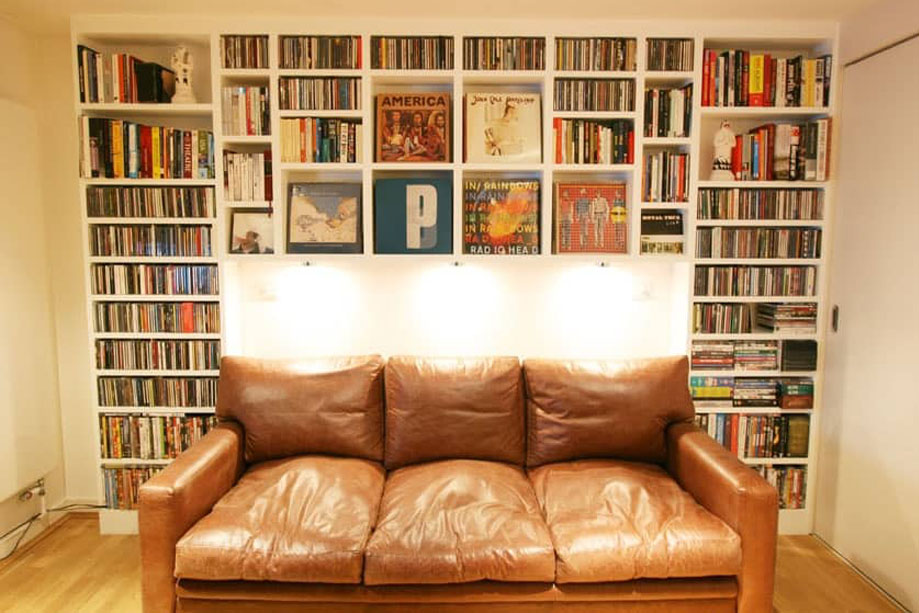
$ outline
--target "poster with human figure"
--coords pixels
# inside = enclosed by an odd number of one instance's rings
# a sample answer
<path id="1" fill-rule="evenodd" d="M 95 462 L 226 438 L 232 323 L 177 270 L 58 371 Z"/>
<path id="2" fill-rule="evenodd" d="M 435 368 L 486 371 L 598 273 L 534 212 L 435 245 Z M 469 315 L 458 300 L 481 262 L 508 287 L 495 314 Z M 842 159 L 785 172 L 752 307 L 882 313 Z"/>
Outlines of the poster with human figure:
<path id="1" fill-rule="evenodd" d="M 465 98 L 465 136 L 466 162 L 477 163 L 540 163 L 542 158 L 541 123 L 541 99 L 539 93 L 468 93 Z"/>
<path id="2" fill-rule="evenodd" d="M 444 92 L 408 92 L 379 94 L 376 98 L 376 162 L 451 162 L 450 114 L 451 108 L 451 95 Z"/>
<path id="3" fill-rule="evenodd" d="M 553 232 L 554 253 L 603 253 L 626 254 L 628 230 L 626 199 L 627 188 L 626 183 L 615 183 L 582 184 L 557 183 L 555 189 Z"/>

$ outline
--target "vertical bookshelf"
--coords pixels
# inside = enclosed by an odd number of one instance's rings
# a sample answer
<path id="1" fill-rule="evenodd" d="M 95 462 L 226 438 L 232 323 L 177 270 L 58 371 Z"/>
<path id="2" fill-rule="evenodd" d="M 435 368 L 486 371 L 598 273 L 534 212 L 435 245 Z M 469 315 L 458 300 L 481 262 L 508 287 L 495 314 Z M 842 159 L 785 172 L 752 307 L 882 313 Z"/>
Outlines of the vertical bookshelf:
<path id="1" fill-rule="evenodd" d="M 174 47 L 185 43 L 196 68 L 193 89 L 198 102 L 176 105 L 160 102 L 114 101 L 109 95 L 92 102 L 81 101 L 79 60 L 74 58 L 75 107 L 84 155 L 90 151 L 88 125 L 111 126 L 105 139 L 124 138 L 124 171 L 102 168 L 96 173 L 83 168 L 78 184 L 83 223 L 84 257 L 95 404 L 93 410 L 98 454 L 100 497 L 109 507 L 99 515 L 103 532 L 129 532 L 136 529 L 135 488 L 212 426 L 222 330 L 214 180 L 204 168 L 207 158 L 191 160 L 212 126 L 213 109 L 210 78 L 210 35 L 197 33 L 179 36 L 144 34 L 132 37 L 114 33 L 74 33 L 73 44 L 86 46 L 101 54 L 93 78 L 117 83 L 107 67 L 111 54 L 124 54 L 168 67 Z M 185 157 L 192 170 L 165 178 L 144 173 L 145 157 L 140 149 L 144 128 L 138 126 L 158 126 L 184 131 L 180 137 L 194 153 Z M 99 157 L 116 150 L 115 141 L 105 145 L 93 132 Z M 132 87 L 128 71 L 120 70 L 124 91 Z M 207 279 L 207 287 L 189 278 L 195 273 Z M 128 153 L 132 142 L 136 145 L 133 155 Z M 124 123 L 102 124 L 102 119 Z"/>
<path id="2" fill-rule="evenodd" d="M 825 108 L 720 107 L 702 106 L 703 50 L 739 48 L 771 50 L 777 56 L 835 52 L 835 26 L 828 24 L 697 23 L 560 20 L 547 29 L 545 22 L 531 21 L 503 25 L 460 19 L 450 23 L 360 18 L 293 20 L 285 18 L 200 20 L 186 23 L 165 16 L 139 20 L 126 16 L 96 16 L 76 18 L 72 25 L 73 50 L 80 43 L 105 53 L 128 53 L 167 66 L 174 46 L 185 42 L 193 52 L 196 104 L 79 102 L 78 58 L 73 60 L 76 115 L 133 120 L 150 124 L 214 132 L 214 178 L 172 179 L 79 178 L 91 346 L 103 341 L 214 341 L 226 346 L 225 312 L 236 307 L 236 296 L 224 293 L 240 266 L 255 274 L 266 264 L 386 258 L 489 264 L 495 258 L 463 254 L 463 182 L 465 178 L 538 179 L 540 183 L 540 254 L 510 258 L 516 266 L 543 269 L 565 262 L 633 267 L 667 262 L 692 274 L 705 265 L 813 265 L 818 273 L 814 295 L 788 297 L 696 296 L 690 279 L 686 335 L 688 353 L 696 340 L 818 340 L 817 369 L 796 375 L 813 378 L 816 391 L 812 409 L 796 411 L 811 416 L 809 453 L 802 461 L 813 477 L 822 380 L 828 226 L 832 210 L 832 182 L 709 182 L 714 127 L 727 117 L 738 134 L 768 121 L 798 121 L 834 115 L 836 95 Z M 380 178 L 449 176 L 453 191 L 453 248 L 451 254 L 395 256 L 374 253 L 374 182 Z M 541 98 L 542 160 L 527 164 L 467 163 L 464 157 L 464 94 L 475 92 L 537 92 Z M 452 97 L 451 160 L 437 163 L 391 163 L 375 161 L 375 95 L 399 90 L 449 92 Z M 287 202 L 290 183 L 348 182 L 361 184 L 363 253 L 350 255 L 288 253 Z M 614 182 L 626 183 L 627 253 L 553 254 L 554 186 L 560 182 Z M 696 257 L 697 230 L 712 228 L 819 228 L 822 232 L 822 257 L 804 262 L 789 258 L 762 260 Z M 99 295 L 93 292 L 92 266 L 108 264 L 204 265 L 216 268 L 221 290 L 209 295 Z M 694 331 L 692 322 L 696 303 L 760 303 L 817 303 L 816 333 L 804 335 Z M 817 220 L 709 219 L 699 217 L 700 196 L 719 189 L 750 190 L 815 189 L 823 196 L 823 214 Z M 98 256 L 91 251 L 89 240 L 96 226 L 192 226 L 210 228 L 209 256 Z M 200 218 L 153 215 L 90 215 L 87 189 L 100 188 L 203 189 L 209 193 L 213 207 Z M 631 161 L 611 163 L 556 163 L 555 119 L 630 122 L 634 135 Z M 96 329 L 94 317 L 98 304 L 138 305 L 187 303 L 219 309 L 219 329 L 190 332 Z M 360 152 L 353 161 L 291 161 L 284 158 L 285 139 L 282 121 L 301 118 L 360 122 Z M 373 46 L 378 36 L 404 36 L 422 30 L 452 43 L 452 59 L 440 67 L 375 64 Z M 272 184 L 264 198 L 233 199 L 224 185 L 224 150 L 242 153 L 271 152 Z M 645 156 L 661 152 L 688 154 L 686 196 L 679 202 L 648 201 L 644 196 Z M 681 135 L 646 134 L 645 91 L 692 87 L 688 131 Z M 345 108 L 282 105 L 281 88 L 289 79 L 350 79 L 355 85 L 355 103 Z M 262 134 L 239 134 L 225 129 L 224 87 L 266 87 L 269 124 Z M 633 103 L 618 107 L 556 109 L 554 92 L 561 83 L 586 81 L 619 82 L 633 89 Z M 676 210 L 682 218 L 682 253 L 641 253 L 642 213 Z M 272 253 L 250 254 L 232 252 L 233 213 L 271 211 Z M 320 37 L 355 46 L 354 63 L 284 62 L 281 51 L 302 44 L 303 37 Z M 466 62 L 467 41 L 503 50 L 513 38 L 524 38 L 542 54 L 541 61 L 525 67 L 504 59 L 477 66 Z M 573 41 L 593 41 L 594 46 L 626 41 L 635 49 L 624 63 L 578 61 L 563 66 L 558 50 Z M 97 402 L 92 415 L 97 423 L 101 415 L 212 414 L 213 403 L 184 403 L 173 406 L 119 405 Z M 135 379 L 171 376 L 216 383 L 216 370 L 97 369 L 92 354 L 92 385 L 113 374 Z M 226 63 L 221 43 L 234 35 L 261 40 L 260 62 Z M 812 477 L 804 509 L 781 511 L 783 532 L 808 532 L 812 522 Z M 159 468 L 169 459 L 107 458 L 101 449 L 97 459 L 100 468 L 134 466 Z M 136 521 L 134 512 L 114 510 L 103 513 L 103 531 L 129 531 Z M 681 63 L 656 63 L 661 45 L 684 44 Z M 721 406 L 718 412 L 774 414 L 777 408 L 757 410 Z M 779 377 L 789 373 L 724 373 L 729 375 Z M 750 465 L 766 464 L 766 458 L 749 458 Z M 692 376 L 722 374 L 716 371 L 693 372 Z M 717 412 L 699 403 L 700 414 Z M 106 494 L 100 470 L 100 499 Z"/>
<path id="3" fill-rule="evenodd" d="M 748 180 L 747 176 L 731 181 L 710 180 L 708 164 L 699 163 L 697 188 L 690 207 L 692 260 L 689 324 L 689 353 L 701 343 L 714 342 L 736 350 L 752 342 L 764 347 L 776 344 L 779 363 L 768 370 L 750 370 L 735 364 L 732 370 L 702 369 L 694 362 L 691 377 L 719 377 L 732 381 L 734 401 L 697 400 L 697 414 L 708 420 L 730 448 L 732 438 L 738 438 L 735 449 L 744 462 L 767 473 L 772 471 L 793 483 L 789 497 L 780 493 L 780 531 L 787 533 L 809 533 L 813 522 L 813 487 L 818 455 L 817 440 L 822 396 L 825 330 L 827 325 L 826 280 L 830 221 L 832 214 L 832 182 L 824 180 Z M 769 124 L 806 124 L 835 115 L 839 74 L 833 61 L 829 100 L 820 105 L 772 106 L 752 106 L 740 101 L 725 105 L 701 104 L 701 91 L 696 98 L 701 137 L 694 143 L 701 160 L 711 161 L 714 153 L 713 139 L 723 120 L 729 121 L 735 134 L 742 135 Z M 701 37 L 696 46 L 720 54 L 737 49 L 778 58 L 836 56 L 835 39 L 802 37 L 776 41 L 755 37 Z M 805 266 L 815 277 L 811 287 L 792 282 L 752 291 L 731 288 L 703 291 L 695 281 L 711 267 L 725 267 L 742 272 L 771 269 L 776 273 Z M 804 416 L 808 424 L 806 453 L 784 456 L 780 443 L 775 450 L 763 449 L 770 427 L 780 431 L 773 436 L 782 437 L 780 420 L 799 420 Z M 814 343 L 815 360 L 802 369 L 784 363 L 794 343 Z M 750 401 L 736 398 L 738 385 L 764 385 L 766 399 Z M 775 324 L 775 312 L 783 311 L 801 319 L 797 324 Z M 763 425 L 758 449 L 754 433 L 748 430 L 749 445 L 743 443 L 744 428 L 754 428 L 756 420 Z M 811 402 L 783 393 L 795 389 L 810 389 Z M 796 237 L 812 246 L 818 242 L 820 250 L 780 243 Z M 730 431 L 731 420 L 737 422 L 740 436 Z M 719 310 L 724 318 L 720 323 L 710 317 Z M 736 205 L 733 209 L 717 206 L 726 202 Z M 709 316 L 708 323 L 694 321 Z M 705 85 L 697 69 L 698 82 Z M 711 242 L 716 235 L 722 243 Z"/>

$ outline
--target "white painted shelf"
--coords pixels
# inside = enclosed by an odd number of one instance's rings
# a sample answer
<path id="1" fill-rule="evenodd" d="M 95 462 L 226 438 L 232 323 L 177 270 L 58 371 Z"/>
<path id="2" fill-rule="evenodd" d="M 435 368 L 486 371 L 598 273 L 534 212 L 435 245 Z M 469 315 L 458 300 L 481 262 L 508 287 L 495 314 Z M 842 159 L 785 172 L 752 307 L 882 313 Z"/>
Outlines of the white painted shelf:
<path id="1" fill-rule="evenodd" d="M 154 115 L 171 116 L 199 116 L 211 119 L 213 112 L 213 106 L 209 103 L 180 104 L 162 103 L 80 103 L 79 110 L 82 114 L 117 116 L 150 116 Z"/>

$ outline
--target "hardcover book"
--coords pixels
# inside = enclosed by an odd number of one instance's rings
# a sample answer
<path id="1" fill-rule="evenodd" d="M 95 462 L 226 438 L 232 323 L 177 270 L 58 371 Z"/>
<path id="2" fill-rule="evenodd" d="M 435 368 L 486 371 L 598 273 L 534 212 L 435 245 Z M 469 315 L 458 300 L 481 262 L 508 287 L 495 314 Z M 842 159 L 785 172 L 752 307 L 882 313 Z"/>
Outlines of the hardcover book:
<path id="1" fill-rule="evenodd" d="M 376 98 L 376 162 L 451 162 L 451 94 L 443 92 L 379 93 Z"/>
<path id="2" fill-rule="evenodd" d="M 627 253 L 627 240 L 628 230 L 626 200 L 626 183 L 618 182 L 593 184 L 571 183 L 559 183 L 555 185 L 555 194 L 553 228 L 554 253 L 609 253 L 622 254 Z"/>
<path id="3" fill-rule="evenodd" d="M 540 203 L 540 184 L 538 180 L 517 180 L 467 179 L 464 183 L 463 226 L 463 252 L 469 254 L 500 255 L 535 255 L 539 253 Z"/>
<path id="4" fill-rule="evenodd" d="M 450 178 L 378 179 L 375 183 L 374 210 L 375 252 L 383 254 L 452 254 L 452 183 Z"/>
<path id="5" fill-rule="evenodd" d="M 474 163 L 540 163 L 542 150 L 541 133 L 541 99 L 538 93 L 469 93 L 465 99 L 465 141 L 466 161 Z"/>
<path id="6" fill-rule="evenodd" d="M 362 187 L 360 183 L 290 183 L 289 188 L 287 238 L 287 253 L 362 253 L 362 216 L 361 195 Z"/>

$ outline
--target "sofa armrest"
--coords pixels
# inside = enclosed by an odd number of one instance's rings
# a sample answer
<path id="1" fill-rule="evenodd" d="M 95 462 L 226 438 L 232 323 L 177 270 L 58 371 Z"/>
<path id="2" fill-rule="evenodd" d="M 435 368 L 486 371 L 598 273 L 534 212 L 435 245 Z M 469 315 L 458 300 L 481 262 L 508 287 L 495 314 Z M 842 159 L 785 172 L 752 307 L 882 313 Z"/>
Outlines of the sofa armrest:
<path id="1" fill-rule="evenodd" d="M 741 537 L 742 565 L 738 580 L 738 613 L 772 613 L 778 517 L 778 501 L 776 489 L 722 446 L 694 425 L 685 422 L 671 425 L 667 431 L 668 456 L 666 468 L 682 487 L 707 509 L 727 523 Z"/>
<path id="2" fill-rule="evenodd" d="M 161 472 L 142 485 L 139 491 L 139 524 L 142 570 L 142 596 L 144 613 L 172 613 L 175 608 L 175 546 L 183 534 L 195 523 L 210 511 L 213 506 L 238 480 L 244 468 L 242 427 L 234 422 L 223 422 L 182 454 Z"/>

